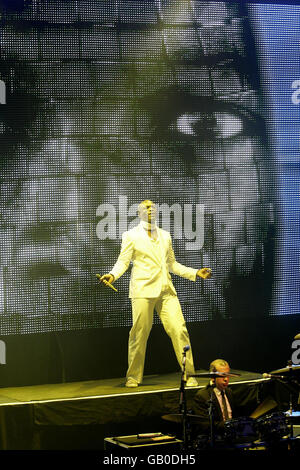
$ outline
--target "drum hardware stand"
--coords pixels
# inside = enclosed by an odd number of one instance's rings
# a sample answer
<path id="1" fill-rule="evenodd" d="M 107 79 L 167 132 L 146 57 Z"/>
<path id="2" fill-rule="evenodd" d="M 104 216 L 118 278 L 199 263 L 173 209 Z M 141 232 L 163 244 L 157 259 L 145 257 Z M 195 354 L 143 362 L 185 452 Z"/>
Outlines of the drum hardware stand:
<path id="1" fill-rule="evenodd" d="M 290 422 L 290 439 L 292 439 L 294 432 L 292 419 L 293 411 L 293 393 L 298 392 L 300 387 L 300 383 L 299 378 L 300 377 L 296 378 L 295 374 L 300 371 L 299 366 L 294 366 L 291 360 L 288 360 L 286 368 L 280 369 L 273 371 L 270 375 L 271 379 L 275 379 L 283 384 L 284 388 L 289 392 L 289 411 L 284 414 L 288 415 L 288 413 L 291 417 Z M 284 375 L 278 375 L 282 373 Z"/>
<path id="2" fill-rule="evenodd" d="M 289 402 L 289 410 L 290 416 L 292 416 L 293 410 L 293 406 L 292 393 L 289 389 L 290 393 Z M 292 439 L 294 434 L 293 423 L 292 419 L 290 419 L 290 438 Z M 287 386 L 286 388 L 288 388 Z"/>
<path id="3" fill-rule="evenodd" d="M 287 383 L 286 385 L 285 383 L 286 389 L 288 389 L 290 393 L 289 398 L 289 409 L 286 415 L 288 415 L 291 417 L 289 421 L 290 425 L 290 438 L 292 439 L 294 436 L 294 428 L 292 416 L 293 416 L 293 395 L 291 391 L 291 387 L 289 387 Z M 293 380 L 289 380 L 292 382 L 297 383 L 297 382 Z"/>
<path id="4" fill-rule="evenodd" d="M 299 384 L 299 382 L 293 377 L 289 376 L 289 373 L 286 380 L 290 382 L 290 386 L 286 385 L 286 387 L 289 391 L 290 393 L 289 408 L 289 412 L 291 417 L 290 422 L 290 437 L 291 439 L 294 437 L 293 418 L 292 420 L 293 410 L 293 394 L 291 388 L 292 390 L 293 385 L 296 385 L 296 388 L 300 389 Z M 287 369 L 288 367 L 291 373 L 292 370 L 292 362 L 290 359 L 287 364 Z"/>
<path id="5" fill-rule="evenodd" d="M 212 385 L 212 388 L 209 401 L 208 400 L 209 406 L 209 412 L 210 430 L 210 444 L 211 448 L 213 448 L 215 443 L 214 440 L 214 419 L 213 400 L 214 388 Z"/>
<path id="6" fill-rule="evenodd" d="M 182 370 L 180 388 L 180 393 L 179 408 L 180 412 L 182 415 L 182 424 L 183 430 L 182 428 L 183 442 L 183 450 L 186 451 L 187 449 L 187 408 L 185 391 L 186 375 L 186 353 L 190 348 L 189 346 L 185 346 L 183 349 Z"/>
<path id="7" fill-rule="evenodd" d="M 291 417 L 293 413 L 293 401 L 292 397 L 293 395 L 291 390 L 292 386 L 290 385 L 293 380 L 293 379 L 287 377 L 286 380 L 284 380 L 280 378 L 276 378 L 277 381 L 280 382 L 289 393 L 289 409 L 287 413 L 289 413 Z M 292 418 L 290 421 L 290 429 L 289 436 L 291 440 L 293 437 L 294 432 Z"/>

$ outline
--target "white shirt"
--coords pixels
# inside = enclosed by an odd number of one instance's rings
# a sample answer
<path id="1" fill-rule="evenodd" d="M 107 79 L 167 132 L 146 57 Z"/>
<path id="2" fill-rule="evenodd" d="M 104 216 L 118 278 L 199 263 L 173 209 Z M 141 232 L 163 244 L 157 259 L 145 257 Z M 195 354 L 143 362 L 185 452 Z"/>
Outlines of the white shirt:
<path id="1" fill-rule="evenodd" d="M 150 243 L 152 254 L 157 258 L 161 260 L 162 283 L 162 292 L 167 290 L 168 288 L 168 283 L 169 285 L 168 278 L 167 263 L 165 257 L 165 253 L 162 244 L 163 243 L 157 230 L 155 234 L 158 237 L 156 238 L 151 237 L 148 235 L 148 231 L 144 224 L 143 224 L 146 235 L 149 239 L 151 243 Z"/>
<path id="2" fill-rule="evenodd" d="M 222 412 L 223 418 L 225 421 L 225 415 L 223 407 L 222 399 L 222 395 L 220 390 L 219 389 L 215 387 L 214 390 L 214 392 L 217 398 Z M 228 415 L 229 419 L 232 419 L 232 411 L 227 397 L 225 391 L 224 394 L 227 407 Z"/>

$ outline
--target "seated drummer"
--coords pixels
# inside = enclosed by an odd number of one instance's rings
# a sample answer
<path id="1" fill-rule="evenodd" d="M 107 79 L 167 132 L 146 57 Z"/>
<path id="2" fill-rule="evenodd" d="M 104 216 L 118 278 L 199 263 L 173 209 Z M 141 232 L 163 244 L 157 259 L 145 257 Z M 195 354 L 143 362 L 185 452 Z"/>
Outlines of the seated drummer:
<path id="1" fill-rule="evenodd" d="M 205 433 L 209 432 L 210 428 L 210 418 L 209 413 L 211 396 L 212 398 L 212 406 L 214 427 L 214 431 L 219 434 L 222 434 L 224 427 L 224 422 L 234 418 L 235 410 L 235 406 L 232 392 L 230 388 L 228 388 L 229 382 L 229 375 L 224 375 L 226 376 L 211 379 L 209 384 L 205 388 L 198 391 L 195 396 L 192 409 L 194 413 L 200 417 L 200 421 L 197 427 L 197 431 Z M 217 372 L 226 374 L 230 374 L 230 367 L 227 361 L 220 359 L 216 359 L 210 364 L 209 373 Z"/>

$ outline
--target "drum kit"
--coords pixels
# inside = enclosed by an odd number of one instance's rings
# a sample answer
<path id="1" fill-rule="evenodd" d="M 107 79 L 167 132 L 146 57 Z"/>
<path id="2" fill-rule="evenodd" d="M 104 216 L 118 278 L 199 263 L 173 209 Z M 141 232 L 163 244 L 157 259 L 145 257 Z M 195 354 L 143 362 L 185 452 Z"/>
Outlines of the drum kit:
<path id="1" fill-rule="evenodd" d="M 294 365 L 290 363 L 287 367 L 272 371 L 270 374 L 263 374 L 263 377 L 269 380 L 277 380 L 284 384 L 290 393 L 290 408 L 288 411 L 268 413 L 277 406 L 277 402 L 270 397 L 266 398 L 249 417 L 243 417 L 229 420 L 224 423 L 224 430 L 221 436 L 216 434 L 213 421 L 212 402 L 212 398 L 208 401 L 209 409 L 210 430 L 209 435 L 198 435 L 195 439 L 193 432 L 187 433 L 187 426 L 191 431 L 203 422 L 203 417 L 196 415 L 187 413 L 186 408 L 181 410 L 179 414 L 171 414 L 162 416 L 163 419 L 184 426 L 184 434 L 183 445 L 185 449 L 204 450 L 217 448 L 228 449 L 270 449 L 277 448 L 281 446 L 288 449 L 296 445 L 300 445 L 300 439 L 294 436 L 294 425 L 300 424 L 300 411 L 294 411 L 292 404 L 292 394 L 298 393 L 300 398 L 300 365 Z M 218 372 L 207 372 L 209 373 L 196 374 L 195 377 L 199 377 L 212 379 L 224 376 L 237 376 L 240 374 L 226 374 Z"/>

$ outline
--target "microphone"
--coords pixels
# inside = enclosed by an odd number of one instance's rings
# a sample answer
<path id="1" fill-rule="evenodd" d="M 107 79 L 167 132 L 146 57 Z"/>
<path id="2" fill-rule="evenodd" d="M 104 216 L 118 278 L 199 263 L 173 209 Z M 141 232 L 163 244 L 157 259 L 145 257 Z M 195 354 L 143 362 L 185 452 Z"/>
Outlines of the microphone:
<path id="1" fill-rule="evenodd" d="M 108 281 L 104 280 L 102 281 L 100 282 L 102 282 L 107 286 L 114 290 L 115 292 L 119 292 L 118 291 L 112 284 L 111 285 Z M 101 275 L 99 274 L 94 275 L 96 276 L 99 281 L 100 281 L 101 278 Z"/>
<path id="2" fill-rule="evenodd" d="M 188 351 L 190 348 L 189 344 L 188 346 L 187 344 L 183 349 L 184 353 Z"/>
<path id="3" fill-rule="evenodd" d="M 265 373 L 262 374 L 263 378 L 279 379 L 284 379 L 285 377 L 280 375 Z"/>

